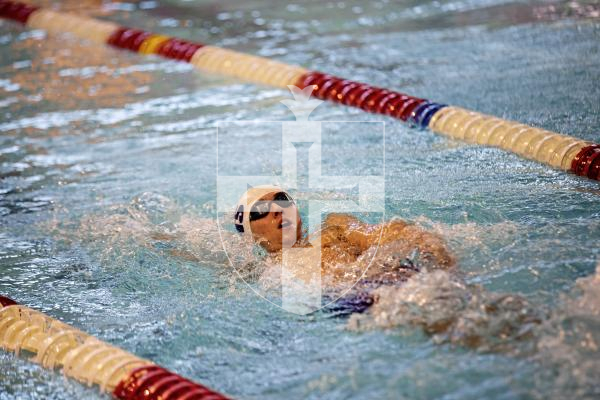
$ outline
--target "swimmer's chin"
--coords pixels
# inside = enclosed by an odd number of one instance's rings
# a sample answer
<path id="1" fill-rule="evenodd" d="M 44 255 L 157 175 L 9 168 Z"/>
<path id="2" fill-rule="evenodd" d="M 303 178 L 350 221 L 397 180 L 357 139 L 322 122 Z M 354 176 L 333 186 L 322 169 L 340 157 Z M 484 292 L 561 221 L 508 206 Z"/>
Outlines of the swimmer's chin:
<path id="1" fill-rule="evenodd" d="M 286 229 L 290 227 L 293 227 L 294 224 L 293 221 L 289 220 L 285 219 L 287 220 L 283 220 L 278 226 L 278 229 Z"/>
<path id="2" fill-rule="evenodd" d="M 290 246 L 289 244 L 284 246 L 282 243 L 275 243 L 268 241 L 261 241 L 257 243 L 259 245 L 266 251 L 271 254 L 276 254 L 281 252 L 283 248 L 293 248 L 306 247 L 301 239 L 295 240 Z"/>

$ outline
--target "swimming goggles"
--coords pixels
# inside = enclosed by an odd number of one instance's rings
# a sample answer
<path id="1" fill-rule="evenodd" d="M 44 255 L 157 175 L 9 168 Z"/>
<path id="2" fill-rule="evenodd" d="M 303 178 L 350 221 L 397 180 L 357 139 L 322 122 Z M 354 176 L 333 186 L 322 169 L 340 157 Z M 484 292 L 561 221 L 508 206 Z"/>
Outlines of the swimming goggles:
<path id="1" fill-rule="evenodd" d="M 283 192 L 277 192 L 272 200 L 259 201 L 255 204 L 253 206 L 250 212 L 249 221 L 255 221 L 263 218 L 270 213 L 271 205 L 274 203 L 278 205 L 282 208 L 287 208 L 295 204 L 293 200 L 287 193 Z"/>

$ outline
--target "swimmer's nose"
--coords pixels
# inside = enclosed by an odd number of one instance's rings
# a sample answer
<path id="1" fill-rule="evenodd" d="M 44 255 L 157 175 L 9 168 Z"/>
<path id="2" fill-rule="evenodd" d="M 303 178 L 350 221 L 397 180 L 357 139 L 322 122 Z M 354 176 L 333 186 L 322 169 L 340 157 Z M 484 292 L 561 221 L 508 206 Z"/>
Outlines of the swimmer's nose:
<path id="1" fill-rule="evenodd" d="M 271 211 L 273 215 L 275 221 L 280 225 L 283 219 L 283 212 L 282 208 L 276 205 L 274 205 L 272 211 Z"/>
<path id="2" fill-rule="evenodd" d="M 279 229 L 283 227 L 283 225 L 289 225 L 294 223 L 291 221 L 295 221 L 296 217 L 297 210 L 295 204 L 288 205 L 287 207 L 281 207 L 278 203 L 273 203 L 271 209 L 274 218 L 273 222 L 278 225 Z"/>
<path id="3" fill-rule="evenodd" d="M 271 213 L 272 211 L 274 215 L 282 215 L 283 213 L 283 208 L 279 205 L 275 203 L 274 202 L 271 206 Z"/>

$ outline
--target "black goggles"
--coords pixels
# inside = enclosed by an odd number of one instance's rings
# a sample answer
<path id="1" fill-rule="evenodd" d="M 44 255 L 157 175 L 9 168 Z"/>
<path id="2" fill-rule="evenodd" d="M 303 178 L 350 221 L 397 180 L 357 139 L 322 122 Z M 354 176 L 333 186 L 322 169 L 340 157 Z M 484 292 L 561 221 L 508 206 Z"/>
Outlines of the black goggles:
<path id="1" fill-rule="evenodd" d="M 282 208 L 287 208 L 295 204 L 293 200 L 287 193 L 283 192 L 277 192 L 272 200 L 259 201 L 254 204 L 250 212 L 249 221 L 255 221 L 265 217 L 269 214 L 272 204 L 275 203 Z"/>

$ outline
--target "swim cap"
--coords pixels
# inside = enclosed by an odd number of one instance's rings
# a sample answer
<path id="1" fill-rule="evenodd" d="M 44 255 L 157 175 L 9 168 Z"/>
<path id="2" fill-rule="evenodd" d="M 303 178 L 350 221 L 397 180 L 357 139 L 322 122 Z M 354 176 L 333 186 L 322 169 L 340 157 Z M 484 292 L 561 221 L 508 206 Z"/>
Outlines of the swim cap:
<path id="1" fill-rule="evenodd" d="M 237 231 L 244 234 L 251 234 L 250 219 L 250 212 L 254 204 L 259 201 L 263 197 L 271 193 L 284 192 L 288 193 L 280 187 L 271 185 L 259 185 L 248 189 L 241 197 L 238 202 L 234 218 L 234 221 Z"/>

